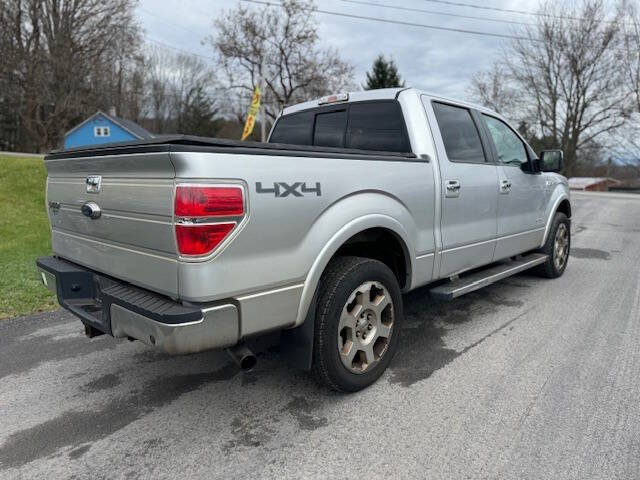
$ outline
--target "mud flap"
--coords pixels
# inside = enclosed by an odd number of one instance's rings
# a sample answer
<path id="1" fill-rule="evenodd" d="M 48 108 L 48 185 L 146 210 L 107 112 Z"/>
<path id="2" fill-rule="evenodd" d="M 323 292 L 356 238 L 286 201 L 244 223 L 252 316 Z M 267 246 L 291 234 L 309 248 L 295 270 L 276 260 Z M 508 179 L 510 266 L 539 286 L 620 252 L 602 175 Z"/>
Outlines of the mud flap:
<path id="1" fill-rule="evenodd" d="M 312 362 L 314 337 L 316 304 L 316 295 L 314 295 L 306 317 L 302 325 L 298 327 L 291 329 L 282 330 L 280 338 L 280 349 L 286 361 L 292 366 L 298 369 L 307 370 L 311 370 Z"/>

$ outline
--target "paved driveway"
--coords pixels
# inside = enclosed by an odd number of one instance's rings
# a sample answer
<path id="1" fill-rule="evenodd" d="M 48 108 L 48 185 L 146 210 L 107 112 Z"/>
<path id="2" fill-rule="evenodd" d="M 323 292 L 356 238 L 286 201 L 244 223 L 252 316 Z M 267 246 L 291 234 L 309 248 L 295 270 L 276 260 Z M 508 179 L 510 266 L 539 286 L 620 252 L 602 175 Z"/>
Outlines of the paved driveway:
<path id="1" fill-rule="evenodd" d="M 550 282 L 524 273 L 448 304 L 434 303 L 423 290 L 408 295 L 402 345 L 388 373 L 375 386 L 353 396 L 330 393 L 284 363 L 275 348 L 264 346 L 255 373 L 241 374 L 222 351 L 175 358 L 160 354 L 137 342 L 118 341 L 105 336 L 86 340 L 78 322 L 62 311 L 0 322 L 0 478 L 376 478 L 639 478 L 640 463 L 640 197 L 574 195 L 573 251 L 566 275 Z"/>

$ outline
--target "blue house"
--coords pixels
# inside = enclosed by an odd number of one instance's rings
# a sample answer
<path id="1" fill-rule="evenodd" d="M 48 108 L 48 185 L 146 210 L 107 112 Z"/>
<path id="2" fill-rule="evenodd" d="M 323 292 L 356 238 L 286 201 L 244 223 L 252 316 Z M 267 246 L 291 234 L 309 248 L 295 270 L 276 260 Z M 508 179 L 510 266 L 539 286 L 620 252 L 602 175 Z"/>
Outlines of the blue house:
<path id="1" fill-rule="evenodd" d="M 66 149 L 77 147 L 94 145 L 117 142 L 139 140 L 152 138 L 155 136 L 134 122 L 98 111 L 87 119 L 69 131 L 65 134 L 64 147 Z"/>

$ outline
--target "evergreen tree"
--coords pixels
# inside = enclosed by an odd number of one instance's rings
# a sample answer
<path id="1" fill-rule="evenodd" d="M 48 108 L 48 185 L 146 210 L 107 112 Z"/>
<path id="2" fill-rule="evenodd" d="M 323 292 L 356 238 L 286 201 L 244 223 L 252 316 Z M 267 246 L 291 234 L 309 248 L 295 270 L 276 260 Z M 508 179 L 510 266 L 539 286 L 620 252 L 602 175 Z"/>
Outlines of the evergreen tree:
<path id="1" fill-rule="evenodd" d="M 379 55 L 374 62 L 372 67 L 372 71 L 366 73 L 367 80 L 366 84 L 363 86 L 365 90 L 388 88 L 404 87 L 405 85 L 398 73 L 397 67 L 391 58 L 388 62 L 383 55 Z"/>
<path id="2" fill-rule="evenodd" d="M 214 102 L 209 94 L 201 86 L 194 87 L 187 93 L 176 123 L 179 133 L 201 136 L 215 136 L 221 127 L 220 119 L 216 117 L 219 109 L 215 107 Z"/>

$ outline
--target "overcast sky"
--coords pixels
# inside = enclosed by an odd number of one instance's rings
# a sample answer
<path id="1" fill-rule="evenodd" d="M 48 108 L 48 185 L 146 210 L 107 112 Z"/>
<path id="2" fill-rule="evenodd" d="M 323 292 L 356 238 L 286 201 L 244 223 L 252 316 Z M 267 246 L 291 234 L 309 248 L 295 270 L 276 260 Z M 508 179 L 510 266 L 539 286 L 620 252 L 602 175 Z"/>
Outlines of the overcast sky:
<path id="1" fill-rule="evenodd" d="M 508 40 L 492 37 L 444 31 L 340 17 L 315 12 L 322 46 L 335 47 L 343 58 L 354 66 L 357 84 L 362 84 L 374 58 L 380 53 L 393 57 L 406 84 L 444 95 L 465 99 L 470 98 L 467 91 L 472 74 L 490 66 Z M 213 20 L 222 10 L 235 7 L 241 0 L 141 0 L 138 13 L 148 38 L 200 55 L 212 56 L 211 47 L 202 44 L 203 38 L 214 33 Z M 463 18 L 348 3 L 341 0 L 316 0 L 319 9 L 378 18 L 508 35 L 513 32 L 514 25 L 483 20 Z M 524 22 L 534 22 L 535 16 L 448 5 L 426 0 L 364 0 L 373 3 L 399 6 L 452 14 Z M 457 3 L 465 3 L 513 10 L 536 11 L 537 1 L 515 0 L 452 0 Z M 250 8 L 259 9 L 263 6 L 245 3 Z"/>

